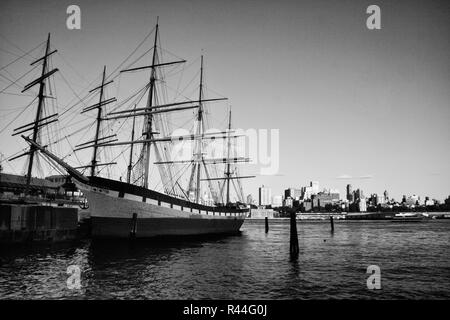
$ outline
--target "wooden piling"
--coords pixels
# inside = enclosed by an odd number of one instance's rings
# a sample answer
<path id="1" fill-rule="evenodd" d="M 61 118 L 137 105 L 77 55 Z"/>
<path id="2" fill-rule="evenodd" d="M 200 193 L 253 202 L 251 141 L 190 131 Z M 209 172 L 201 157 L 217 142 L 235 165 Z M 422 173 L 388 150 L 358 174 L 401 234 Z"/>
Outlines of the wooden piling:
<path id="1" fill-rule="evenodd" d="M 331 232 L 334 232 L 334 223 L 333 216 L 330 215 L 330 222 L 331 228 Z"/>
<path id="2" fill-rule="evenodd" d="M 290 214 L 290 251 L 291 257 L 297 258 L 299 251 L 298 238 L 297 229 L 296 218 L 296 214 L 295 210 L 292 210 Z"/>
<path id="3" fill-rule="evenodd" d="M 269 229 L 268 217 L 265 217 L 265 233 L 268 233 Z"/>
<path id="4" fill-rule="evenodd" d="M 130 233 L 130 237 L 131 239 L 135 239 L 137 230 L 137 213 L 133 213 L 132 220 L 132 227 Z"/>

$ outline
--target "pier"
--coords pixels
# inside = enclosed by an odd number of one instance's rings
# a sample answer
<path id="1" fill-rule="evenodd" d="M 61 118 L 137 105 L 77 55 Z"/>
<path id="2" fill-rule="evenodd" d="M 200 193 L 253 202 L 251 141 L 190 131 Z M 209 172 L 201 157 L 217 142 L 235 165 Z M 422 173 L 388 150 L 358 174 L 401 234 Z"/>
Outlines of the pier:
<path id="1" fill-rule="evenodd" d="M 37 204 L 0 204 L 0 243 L 15 243 L 35 241 L 58 241 L 73 240 L 77 238 L 79 234 L 78 223 L 78 208 L 39 205 Z"/>

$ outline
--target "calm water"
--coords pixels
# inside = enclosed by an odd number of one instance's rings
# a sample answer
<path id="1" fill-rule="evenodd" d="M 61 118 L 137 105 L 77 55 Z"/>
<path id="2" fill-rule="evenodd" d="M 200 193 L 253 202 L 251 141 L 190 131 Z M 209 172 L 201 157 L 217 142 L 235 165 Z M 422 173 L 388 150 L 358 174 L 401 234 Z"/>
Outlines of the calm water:
<path id="1" fill-rule="evenodd" d="M 76 244 L 54 245 L 50 247 L 36 246 L 32 248 L 2 248 L 0 252 L 0 299 L 183 299 L 327 299 L 331 298 L 386 299 L 450 299 L 450 221 L 440 220 L 418 223 L 335 221 L 335 232 L 331 235 L 329 223 L 298 221 L 300 253 L 297 262 L 289 259 L 289 220 L 270 221 L 270 230 L 267 235 L 264 231 L 264 221 L 247 221 L 243 224 L 241 235 L 203 239 L 166 240 L 163 244 L 149 241 L 135 243 L 86 241 Z M 366 270 L 368 265 L 378 265 L 381 269 L 381 290 L 368 290 L 366 284 L 367 277 Z M 67 288 L 66 281 L 68 277 L 66 270 L 69 265 L 79 265 L 81 269 L 81 290 L 71 290 Z"/>

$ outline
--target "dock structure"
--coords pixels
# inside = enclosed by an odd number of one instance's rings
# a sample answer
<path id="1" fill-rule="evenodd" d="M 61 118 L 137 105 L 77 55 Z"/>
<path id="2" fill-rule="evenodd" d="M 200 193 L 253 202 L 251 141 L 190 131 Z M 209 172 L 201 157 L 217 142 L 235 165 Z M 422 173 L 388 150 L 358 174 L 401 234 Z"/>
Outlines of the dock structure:
<path id="1" fill-rule="evenodd" d="M 0 243 L 15 243 L 35 241 L 49 241 L 53 242 L 60 241 L 73 240 L 77 238 L 78 232 L 78 212 L 77 208 L 40 205 L 36 204 L 0 204 Z"/>

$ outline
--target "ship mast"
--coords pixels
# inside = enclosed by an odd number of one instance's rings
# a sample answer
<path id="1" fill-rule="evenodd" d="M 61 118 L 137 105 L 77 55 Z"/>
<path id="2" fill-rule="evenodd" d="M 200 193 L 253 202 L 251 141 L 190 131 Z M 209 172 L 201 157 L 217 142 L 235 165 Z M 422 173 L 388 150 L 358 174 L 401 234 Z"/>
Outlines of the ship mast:
<path id="1" fill-rule="evenodd" d="M 198 203 L 200 196 L 201 167 L 202 157 L 203 159 L 202 152 L 203 126 L 203 54 L 201 57 L 200 80 L 199 91 L 198 108 L 196 120 L 197 120 L 196 136 L 200 139 L 195 139 L 195 145 L 193 157 L 193 164 L 188 187 L 188 193 L 193 189 L 192 186 L 194 182 L 195 173 L 196 173 L 195 196 L 195 202 Z"/>
<path id="2" fill-rule="evenodd" d="M 100 147 L 106 147 L 110 146 L 131 144 L 133 150 L 133 145 L 137 143 L 142 143 L 141 153 L 138 161 L 143 173 L 139 178 L 143 178 L 142 186 L 148 188 L 150 164 L 151 145 L 158 139 L 154 139 L 154 134 L 153 129 L 154 123 L 153 114 L 156 114 L 175 111 L 195 108 L 197 106 L 192 106 L 172 108 L 166 108 L 169 107 L 187 103 L 192 104 L 192 101 L 162 105 L 153 105 L 156 95 L 156 72 L 158 68 L 186 62 L 186 60 L 182 60 L 163 63 L 158 63 L 158 54 L 157 47 L 159 32 L 159 18 L 155 28 L 155 35 L 154 39 L 152 60 L 150 65 L 125 69 L 119 72 L 133 72 L 147 69 L 151 69 L 149 83 L 147 84 L 149 88 L 148 93 L 147 102 L 145 106 L 139 108 L 135 105 L 133 109 L 118 111 L 109 113 L 107 118 L 103 118 L 103 120 L 114 120 L 124 118 L 144 116 L 144 126 L 142 134 L 142 139 L 134 140 L 134 133 L 132 136 L 132 140 L 127 142 L 113 143 L 109 142 L 99 144 Z M 130 154 L 130 160 L 127 172 L 127 181 L 131 179 L 132 161 L 132 157 Z M 158 158 L 158 150 L 155 145 L 157 156 Z M 136 123 L 133 120 L 133 129 Z"/>
<path id="3" fill-rule="evenodd" d="M 101 126 L 101 122 L 104 120 L 103 115 L 103 111 L 102 107 L 108 104 L 112 103 L 116 101 L 115 97 L 108 99 L 104 100 L 105 92 L 105 87 L 113 82 L 113 80 L 106 82 L 106 66 L 104 66 L 102 74 L 102 80 L 100 85 L 90 90 L 89 93 L 100 90 L 99 95 L 99 102 L 90 106 L 84 108 L 81 113 L 89 112 L 87 111 L 97 110 L 97 116 L 95 121 L 96 127 L 95 135 L 93 140 L 74 146 L 77 148 L 73 151 L 76 151 L 92 147 L 93 149 L 92 159 L 90 164 L 85 166 L 75 167 L 75 169 L 90 168 L 90 176 L 93 177 L 96 175 L 95 171 L 96 167 L 105 166 L 116 164 L 116 162 L 104 163 L 98 163 L 98 147 L 102 146 L 103 144 L 112 142 L 117 140 L 115 134 L 108 136 L 100 137 Z"/>
<path id="4" fill-rule="evenodd" d="M 152 122 L 153 118 L 152 114 L 146 114 L 146 128 L 144 133 L 147 141 L 143 146 L 144 154 L 144 180 L 143 187 L 148 189 L 149 168 L 150 162 L 150 158 L 151 140 L 153 135 L 152 130 Z M 157 50 L 157 46 L 159 23 L 159 18 L 157 18 L 157 22 L 155 32 L 152 61 L 151 68 L 150 85 L 147 103 L 146 108 L 151 109 L 152 105 L 155 87 L 155 66 Z"/>
<path id="5" fill-rule="evenodd" d="M 230 167 L 230 163 L 228 160 L 227 165 L 227 169 L 225 173 L 226 177 L 227 177 L 226 181 L 227 185 L 226 204 L 227 205 L 230 201 L 230 196 L 229 198 L 230 192 L 230 174 L 231 176 Z M 230 137 L 231 127 L 231 109 L 230 107 L 229 116 L 228 134 L 227 149 L 227 158 L 230 159 L 230 145 L 231 141 Z"/>
<path id="6" fill-rule="evenodd" d="M 32 136 L 31 141 L 37 143 L 39 138 L 40 128 L 58 120 L 54 117 L 58 115 L 57 113 L 43 118 L 42 117 L 44 109 L 44 102 L 47 97 L 45 94 L 45 80 L 59 70 L 56 68 L 48 72 L 48 60 L 49 56 L 58 51 L 56 50 L 50 52 L 50 32 L 47 39 L 45 52 L 44 56 L 31 63 L 31 67 L 42 60 L 42 69 L 41 76 L 28 84 L 23 88 L 22 93 L 39 83 L 38 104 L 35 119 L 35 121 L 19 127 L 14 130 L 13 136 L 32 130 Z M 10 161 L 26 155 L 29 155 L 26 186 L 26 193 L 28 193 L 31 181 L 35 153 L 37 150 L 35 146 L 31 143 L 29 151 L 10 159 Z"/>
<path id="7" fill-rule="evenodd" d="M 133 162 L 133 150 L 134 144 L 131 144 L 130 147 L 129 166 L 128 164 L 127 171 L 127 183 L 131 183 L 131 177 Z M 135 123 L 136 117 L 133 117 L 132 131 L 131 134 L 131 141 L 135 140 L 134 139 L 135 131 Z M 136 104 L 134 108 L 135 110 L 136 108 Z"/>
<path id="8" fill-rule="evenodd" d="M 201 57 L 200 82 L 199 89 L 199 103 L 197 119 L 198 124 L 197 131 L 197 135 L 202 137 L 203 130 L 202 125 L 203 127 L 203 106 L 202 102 L 203 94 L 203 54 Z M 200 160 L 197 164 L 197 172 L 196 195 L 196 202 L 199 203 L 200 191 L 201 193 L 200 187 L 200 183 L 201 167 Z M 200 138 L 197 142 L 197 151 L 196 155 L 199 160 L 203 158 L 202 151 L 202 139 Z"/>
<path id="9" fill-rule="evenodd" d="M 93 155 L 91 163 L 91 176 L 95 176 L 95 169 L 97 162 L 98 141 L 100 132 L 100 128 L 102 112 L 101 104 L 103 100 L 103 97 L 105 82 L 106 66 L 104 66 L 102 78 L 102 82 L 100 88 L 99 106 L 98 109 L 96 121 L 96 131 L 95 135 L 93 151 Z"/>

